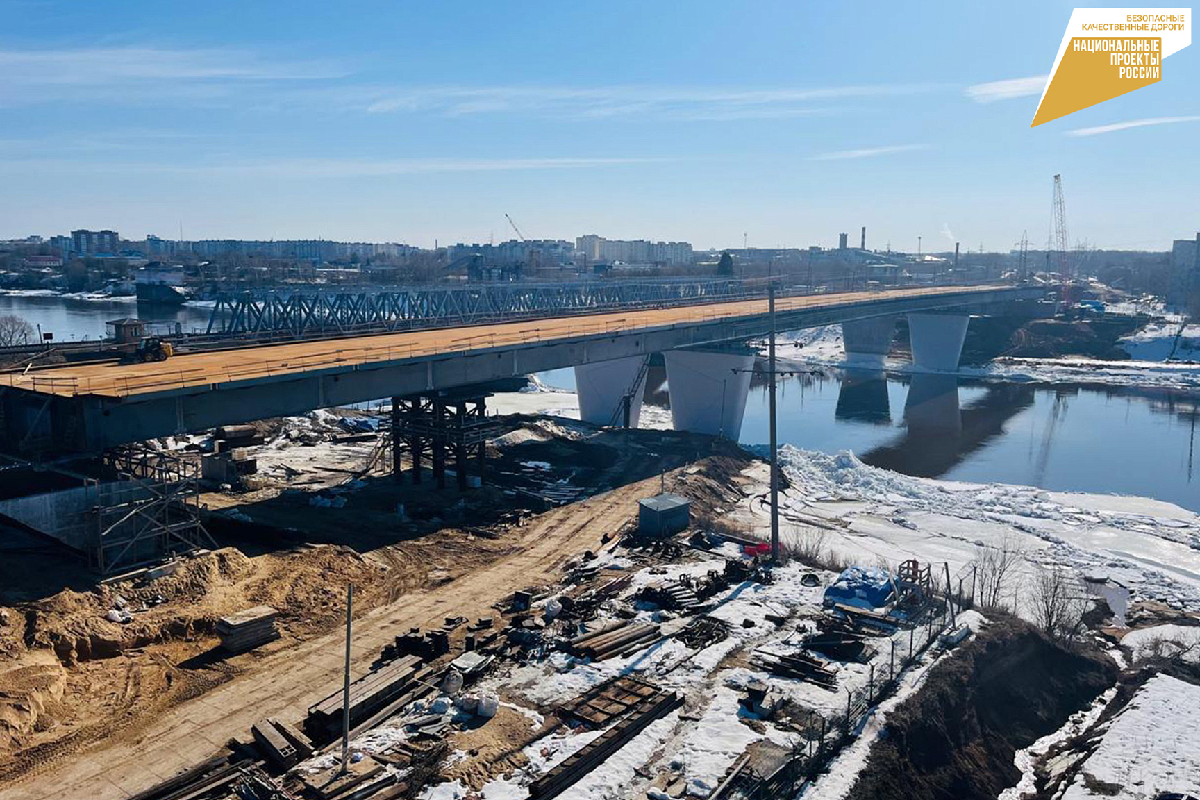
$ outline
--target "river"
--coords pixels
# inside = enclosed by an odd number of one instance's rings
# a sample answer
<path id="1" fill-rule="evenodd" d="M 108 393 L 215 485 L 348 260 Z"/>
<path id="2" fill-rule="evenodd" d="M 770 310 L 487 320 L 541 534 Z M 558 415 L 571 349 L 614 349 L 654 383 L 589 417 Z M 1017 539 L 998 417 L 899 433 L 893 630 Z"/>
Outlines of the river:
<path id="1" fill-rule="evenodd" d="M 935 375 L 902 376 L 831 370 L 782 378 L 779 385 L 779 442 L 822 452 L 853 451 L 866 463 L 913 475 L 951 480 L 1031 485 L 1053 490 L 1124 494 L 1158 498 L 1200 512 L 1199 398 L 1193 395 L 1121 387 L 1099 388 L 987 382 Z M 0 314 L 15 314 L 55 335 L 56 342 L 101 337 L 107 320 L 132 314 L 152 322 L 182 326 L 184 330 L 203 330 L 208 320 L 208 309 L 140 306 L 132 301 L 96 301 L 0 294 Z M 749 397 L 741 437 L 742 443 L 759 444 L 768 441 L 767 389 L 755 380 Z M 652 405 L 669 405 L 662 368 L 649 373 L 646 400 Z M 546 385 L 574 390 L 573 369 L 541 374 Z"/>

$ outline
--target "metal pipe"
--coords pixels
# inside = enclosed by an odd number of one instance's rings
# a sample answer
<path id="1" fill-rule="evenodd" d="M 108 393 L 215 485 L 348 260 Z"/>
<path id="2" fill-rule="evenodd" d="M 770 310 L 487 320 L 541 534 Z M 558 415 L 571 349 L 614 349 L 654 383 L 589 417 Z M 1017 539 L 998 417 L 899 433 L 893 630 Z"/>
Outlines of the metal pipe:
<path id="1" fill-rule="evenodd" d="M 348 772 L 349 762 L 350 701 L 350 674 L 352 619 L 353 585 L 348 583 L 347 588 L 346 628 L 343 694 L 343 726 L 341 768 L 342 773 Z"/>
<path id="2" fill-rule="evenodd" d="M 771 554 L 772 564 L 779 565 L 778 469 L 777 454 L 776 339 L 775 294 L 774 284 L 768 287 L 768 309 L 770 321 L 768 356 L 769 396 L 770 485 L 771 521 Z"/>

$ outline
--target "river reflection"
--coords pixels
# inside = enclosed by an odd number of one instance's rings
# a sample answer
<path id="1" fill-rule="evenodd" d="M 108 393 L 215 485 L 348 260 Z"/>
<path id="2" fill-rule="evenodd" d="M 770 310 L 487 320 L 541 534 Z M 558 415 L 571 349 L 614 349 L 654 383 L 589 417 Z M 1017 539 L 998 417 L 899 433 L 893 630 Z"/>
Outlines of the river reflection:
<path id="1" fill-rule="evenodd" d="M 877 425 L 891 425 L 892 421 L 886 376 L 881 370 L 876 372 L 862 371 L 850 371 L 844 374 L 839 389 L 837 403 L 834 414 L 836 420 L 848 422 L 860 422 Z"/>

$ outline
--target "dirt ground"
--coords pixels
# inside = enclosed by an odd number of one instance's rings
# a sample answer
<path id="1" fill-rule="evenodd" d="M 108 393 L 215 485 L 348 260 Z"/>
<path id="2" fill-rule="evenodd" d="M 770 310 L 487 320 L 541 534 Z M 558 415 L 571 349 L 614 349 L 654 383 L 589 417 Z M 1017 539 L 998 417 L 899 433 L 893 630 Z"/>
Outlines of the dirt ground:
<path id="1" fill-rule="evenodd" d="M 501 464 L 555 461 L 548 471 L 538 463 L 534 482 L 558 482 L 557 469 L 578 483 L 614 490 L 542 513 L 483 514 L 483 509 L 514 508 L 513 491 L 497 488 L 439 497 L 424 488 L 425 502 L 444 509 L 440 516 L 398 521 L 390 478 L 367 483 L 340 509 L 312 508 L 303 496 L 267 491 L 225 502 L 240 513 L 212 527 L 221 549 L 182 560 L 174 575 L 91 586 L 74 579 L 46 597 L 17 603 L 0 591 L 0 793 L 7 797 L 46 797 L 87 786 L 90 797 L 124 796 L 130 781 L 155 782 L 152 775 L 114 780 L 153 762 L 160 778 L 188 765 L 195 755 L 166 747 L 151 759 L 145 749 L 198 722 L 194 709 L 220 707 L 220 714 L 202 714 L 205 736 L 195 741 L 221 744 L 273 713 L 296 719 L 336 682 L 338 644 L 346 583 L 355 584 L 356 660 L 363 669 L 392 637 L 410 626 L 435 624 L 447 615 L 480 616 L 513 591 L 556 579 L 567 560 L 586 549 L 597 549 L 636 517 L 636 500 L 657 492 L 661 481 L 694 499 L 694 513 L 705 514 L 734 500 L 730 486 L 747 458 L 734 448 L 659 479 L 659 470 L 686 465 L 695 455 L 697 442 L 670 432 L 603 433 L 590 459 L 577 431 L 566 437 L 535 429 L 507 440 L 516 454 Z M 220 616 L 261 603 L 278 608 L 281 639 L 244 655 L 226 656 L 216 649 L 215 622 Z M 104 618 L 114 607 L 128 611 L 133 620 L 123 625 Z M 511 721 L 532 730 L 527 717 Z M 519 467 L 510 482 L 531 468 Z M 497 746 L 481 741 L 472 748 Z"/>

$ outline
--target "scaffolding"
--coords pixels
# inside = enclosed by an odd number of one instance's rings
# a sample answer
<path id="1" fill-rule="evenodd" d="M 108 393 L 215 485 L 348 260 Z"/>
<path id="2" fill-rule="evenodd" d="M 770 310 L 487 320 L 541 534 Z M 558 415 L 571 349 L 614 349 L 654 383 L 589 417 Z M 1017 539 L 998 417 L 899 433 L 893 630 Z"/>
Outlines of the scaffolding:
<path id="1" fill-rule="evenodd" d="M 393 473 L 398 482 L 402 479 L 402 453 L 407 452 L 410 458 L 412 483 L 421 484 L 423 464 L 428 458 L 437 489 L 445 489 L 447 455 L 452 456 L 458 488 L 464 490 L 469 487 L 468 472 L 474 470 L 482 486 L 486 471 L 486 441 L 498 434 L 500 422 L 486 415 L 486 400 L 491 393 L 465 387 L 463 389 L 392 398 L 390 431 L 392 447 Z"/>
<path id="2" fill-rule="evenodd" d="M 130 445 L 105 452 L 102 463 L 117 480 L 94 484 L 97 494 L 95 543 L 88 555 L 92 566 L 103 575 L 110 575 L 158 561 L 168 556 L 203 548 L 216 548 L 215 542 L 204 528 L 199 517 L 199 465 L 194 461 L 141 445 Z"/>

